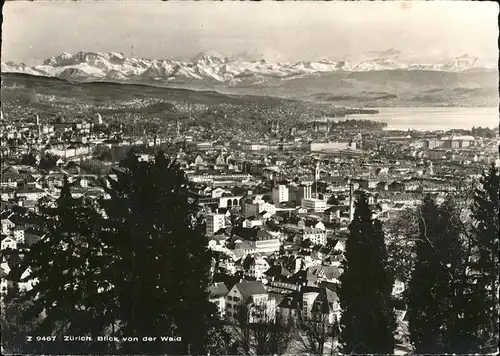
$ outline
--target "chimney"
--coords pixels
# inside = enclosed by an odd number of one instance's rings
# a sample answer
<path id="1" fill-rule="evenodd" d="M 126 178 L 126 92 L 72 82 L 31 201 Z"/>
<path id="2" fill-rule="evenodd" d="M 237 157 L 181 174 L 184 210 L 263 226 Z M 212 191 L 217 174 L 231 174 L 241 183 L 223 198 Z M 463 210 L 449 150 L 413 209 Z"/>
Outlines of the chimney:
<path id="1" fill-rule="evenodd" d="M 351 222 L 353 221 L 354 213 L 354 201 L 353 194 L 353 184 L 350 180 L 349 182 L 349 186 L 350 190 L 349 197 L 349 222 Z"/>

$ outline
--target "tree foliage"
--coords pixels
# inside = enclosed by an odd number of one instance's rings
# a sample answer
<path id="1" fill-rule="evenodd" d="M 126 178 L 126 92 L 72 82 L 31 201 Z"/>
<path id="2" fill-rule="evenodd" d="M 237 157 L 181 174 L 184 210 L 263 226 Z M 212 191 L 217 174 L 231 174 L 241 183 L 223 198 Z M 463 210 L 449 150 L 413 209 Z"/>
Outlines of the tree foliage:
<path id="1" fill-rule="evenodd" d="M 416 242 L 416 261 L 411 277 L 408 295 L 408 313 L 410 336 L 416 353 L 438 353 L 455 352 L 460 349 L 468 337 L 463 331 L 463 299 L 465 264 L 465 255 L 464 240 L 457 220 L 459 216 L 457 209 L 453 201 L 447 200 L 439 207 L 430 196 L 426 196 L 422 205 L 419 209 L 419 238 Z"/>
<path id="2" fill-rule="evenodd" d="M 116 172 L 117 180 L 109 180 L 111 186 L 107 191 L 111 199 L 102 201 L 101 207 L 107 216 L 104 240 L 119 258 L 114 259 L 109 266 L 110 276 L 115 281 L 113 293 L 117 301 L 115 313 L 122 326 L 118 332 L 119 336 L 147 336 L 167 332 L 183 337 L 181 343 L 139 343 L 123 344 L 126 352 L 165 352 L 185 354 L 189 353 L 200 354 L 205 353 L 208 342 L 208 332 L 216 319 L 216 307 L 208 301 L 209 272 L 211 256 L 207 248 L 202 227 L 197 220 L 197 206 L 189 201 L 186 188 L 187 184 L 184 174 L 176 163 L 166 158 L 160 151 L 152 162 L 142 162 L 133 154 L 129 154 Z"/>
<path id="3" fill-rule="evenodd" d="M 320 355 L 325 355 L 327 344 L 330 344 L 330 354 L 334 354 L 335 350 L 333 346 L 339 336 L 338 323 L 330 323 L 329 317 L 328 313 L 321 312 L 321 310 L 315 310 L 310 313 L 306 313 L 302 312 L 298 314 L 298 328 L 300 331 L 297 336 L 296 342 L 301 353 Z"/>
<path id="4" fill-rule="evenodd" d="M 235 319 L 236 324 L 233 329 L 235 344 L 235 351 L 244 355 L 252 354 L 261 355 L 285 354 L 289 349 L 295 336 L 293 320 L 290 315 L 286 315 L 278 310 L 272 312 L 264 305 L 250 305 L 242 304 L 237 307 Z"/>
<path id="5" fill-rule="evenodd" d="M 34 281 L 34 288 L 21 296 L 21 303 L 33 301 L 24 314 L 27 324 L 43 315 L 45 315 L 36 330 L 36 335 L 51 336 L 57 337 L 57 342 L 40 344 L 42 352 L 76 352 L 81 345 L 64 342 L 63 335 L 101 335 L 111 322 L 105 313 L 108 301 L 103 299 L 100 288 L 109 281 L 102 281 L 102 272 L 108 262 L 102 253 L 103 244 L 98 237 L 99 227 L 99 216 L 90 202 L 72 198 L 66 177 L 55 207 L 49 206 L 41 207 L 45 217 L 43 226 L 46 238 L 33 245 L 25 259 L 22 270 L 31 269 L 31 273 L 20 280 L 23 282 Z M 99 352 L 105 344 L 89 344 L 85 346 L 92 352 Z"/>
<path id="6" fill-rule="evenodd" d="M 346 245 L 344 271 L 340 278 L 341 286 L 339 293 L 342 311 L 341 324 L 341 341 L 344 353 L 372 353 L 393 354 L 395 345 L 394 332 L 396 325 L 391 294 L 394 282 L 387 264 L 387 254 L 381 222 L 372 218 L 372 213 L 369 208 L 366 195 L 362 193 L 356 204 L 354 218 L 349 227 L 349 234 Z"/>
<path id="7" fill-rule="evenodd" d="M 470 353 L 491 352 L 496 349 L 498 341 L 498 238 L 499 231 L 498 216 L 498 200 L 499 184 L 498 171 L 493 164 L 491 169 L 484 173 L 472 196 L 470 189 L 461 189 L 449 195 L 443 204 L 439 205 L 428 196 L 417 212 L 419 219 L 419 238 L 416 243 L 416 258 L 408 293 L 408 314 L 411 338 L 417 353 Z"/>
<path id="8" fill-rule="evenodd" d="M 105 189 L 108 197 L 97 202 L 72 198 L 67 178 L 55 205 L 43 207 L 45 238 L 33 246 L 25 261 L 25 268 L 30 267 L 32 271 L 28 278 L 37 281 L 33 289 L 24 296 L 24 300 L 35 300 L 23 317 L 27 323 L 43 314 L 43 319 L 36 330 L 41 335 L 56 335 L 60 341 L 63 335 L 77 335 L 125 337 L 139 337 L 139 342 L 106 343 L 102 342 L 46 343 L 37 351 L 49 353 L 75 353 L 84 350 L 91 353 L 149 353 L 194 354 L 218 353 L 227 337 L 217 316 L 217 307 L 208 300 L 209 269 L 211 257 L 198 216 L 197 206 L 188 199 L 185 176 L 177 164 L 159 152 L 153 162 L 142 162 L 133 154 L 129 154 L 116 171 L 116 180 L 109 178 Z M 160 336 L 179 336 L 182 341 L 170 342 L 161 341 Z M 157 342 L 143 342 L 142 337 L 157 336 Z"/>
<path id="9" fill-rule="evenodd" d="M 472 249 L 474 254 L 471 264 L 471 277 L 473 285 L 471 299 L 477 303 L 468 305 L 469 311 L 475 318 L 476 331 L 480 344 L 477 348 L 481 351 L 491 352 L 497 349 L 499 332 L 498 327 L 499 322 L 498 315 L 499 263 L 498 255 L 499 249 L 499 172 L 493 163 L 489 170 L 483 174 L 477 187 L 474 192 L 473 203 L 471 209 L 474 220 Z"/>

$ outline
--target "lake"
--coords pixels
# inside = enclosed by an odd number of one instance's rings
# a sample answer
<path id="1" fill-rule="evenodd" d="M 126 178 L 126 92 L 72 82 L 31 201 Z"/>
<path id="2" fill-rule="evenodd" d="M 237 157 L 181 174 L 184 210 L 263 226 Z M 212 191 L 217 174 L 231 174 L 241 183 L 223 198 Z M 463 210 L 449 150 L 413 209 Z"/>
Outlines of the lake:
<path id="1" fill-rule="evenodd" d="M 490 107 L 481 107 L 477 108 L 465 107 L 443 107 L 425 108 L 420 107 L 416 108 L 378 108 L 380 114 L 368 115 L 350 115 L 345 118 L 360 118 L 385 122 L 388 124 L 387 130 L 402 130 L 413 129 L 422 131 L 431 130 L 470 129 L 474 126 L 488 127 L 493 128 L 498 127 L 499 123 L 499 112 L 498 108 Z"/>

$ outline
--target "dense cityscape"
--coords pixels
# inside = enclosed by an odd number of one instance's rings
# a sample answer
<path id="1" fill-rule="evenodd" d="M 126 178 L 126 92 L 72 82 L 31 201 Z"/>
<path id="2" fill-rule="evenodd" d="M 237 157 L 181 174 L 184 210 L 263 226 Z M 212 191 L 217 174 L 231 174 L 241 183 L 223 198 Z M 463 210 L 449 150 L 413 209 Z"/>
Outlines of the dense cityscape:
<path id="1" fill-rule="evenodd" d="M 212 262 L 208 290 L 211 302 L 217 304 L 219 317 L 231 326 L 238 318 L 237 304 L 241 299 L 251 308 L 263 303 L 267 313 L 275 315 L 276 311 L 289 314 L 298 300 L 303 311 L 310 314 L 322 300 L 328 303 L 326 314 L 332 326 L 342 318 L 337 290 L 344 266 L 346 244 L 355 212 L 355 203 L 362 193 L 375 219 L 383 222 L 389 239 L 391 223 L 421 204 L 426 195 L 441 203 L 451 194 L 470 188 L 488 166 L 495 163 L 498 129 L 453 130 L 445 132 L 393 131 L 376 122 L 367 120 L 340 120 L 324 117 L 296 127 L 286 127 L 278 120 L 271 121 L 258 140 L 253 133 L 241 130 L 225 131 L 220 128 L 208 128 L 186 119 L 170 122 L 160 130 L 134 135 L 107 124 L 106 116 L 99 114 L 89 120 L 66 122 L 49 118 L 17 116 L 15 112 L 2 113 L 2 174 L 1 183 L 2 211 L 2 299 L 31 291 L 38 280 L 29 278 L 30 268 L 20 269 L 32 246 L 49 237 L 43 223 L 44 205 L 57 204 L 65 179 L 72 197 L 97 201 L 110 198 L 102 178 L 116 179 L 116 167 L 133 151 L 140 161 L 149 162 L 160 151 L 178 164 L 187 178 L 189 199 L 198 206 L 207 248 L 215 253 Z M 397 307 L 399 352 L 405 352 L 407 333 L 406 308 L 404 303 Z M 407 281 L 395 280 L 392 292 L 393 298 L 402 300 Z M 335 350 L 337 339 L 325 338 L 324 346 Z"/>

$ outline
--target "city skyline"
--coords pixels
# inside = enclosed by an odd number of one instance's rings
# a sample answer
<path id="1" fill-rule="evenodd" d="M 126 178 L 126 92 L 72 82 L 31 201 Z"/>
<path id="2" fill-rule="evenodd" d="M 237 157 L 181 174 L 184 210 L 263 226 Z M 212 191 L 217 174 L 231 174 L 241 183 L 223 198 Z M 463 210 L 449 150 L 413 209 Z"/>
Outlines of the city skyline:
<path id="1" fill-rule="evenodd" d="M 497 62 L 498 52 L 497 43 L 498 31 L 497 22 L 498 6 L 494 3 L 460 2 L 392 2 L 348 3 L 328 2 L 306 3 L 296 2 L 264 3 L 148 2 L 146 7 L 143 2 L 7 2 L 4 7 L 2 61 L 23 62 L 30 65 L 39 64 L 46 59 L 64 52 L 76 53 L 80 51 L 119 52 L 136 57 L 155 58 L 190 59 L 201 52 L 214 50 L 230 57 L 250 60 L 263 59 L 287 62 L 322 59 L 360 61 L 381 56 L 390 56 L 401 60 L 429 63 L 445 60 L 465 54 L 478 57 L 481 61 L 490 64 Z M 127 19 L 116 23 L 113 18 Z"/>

